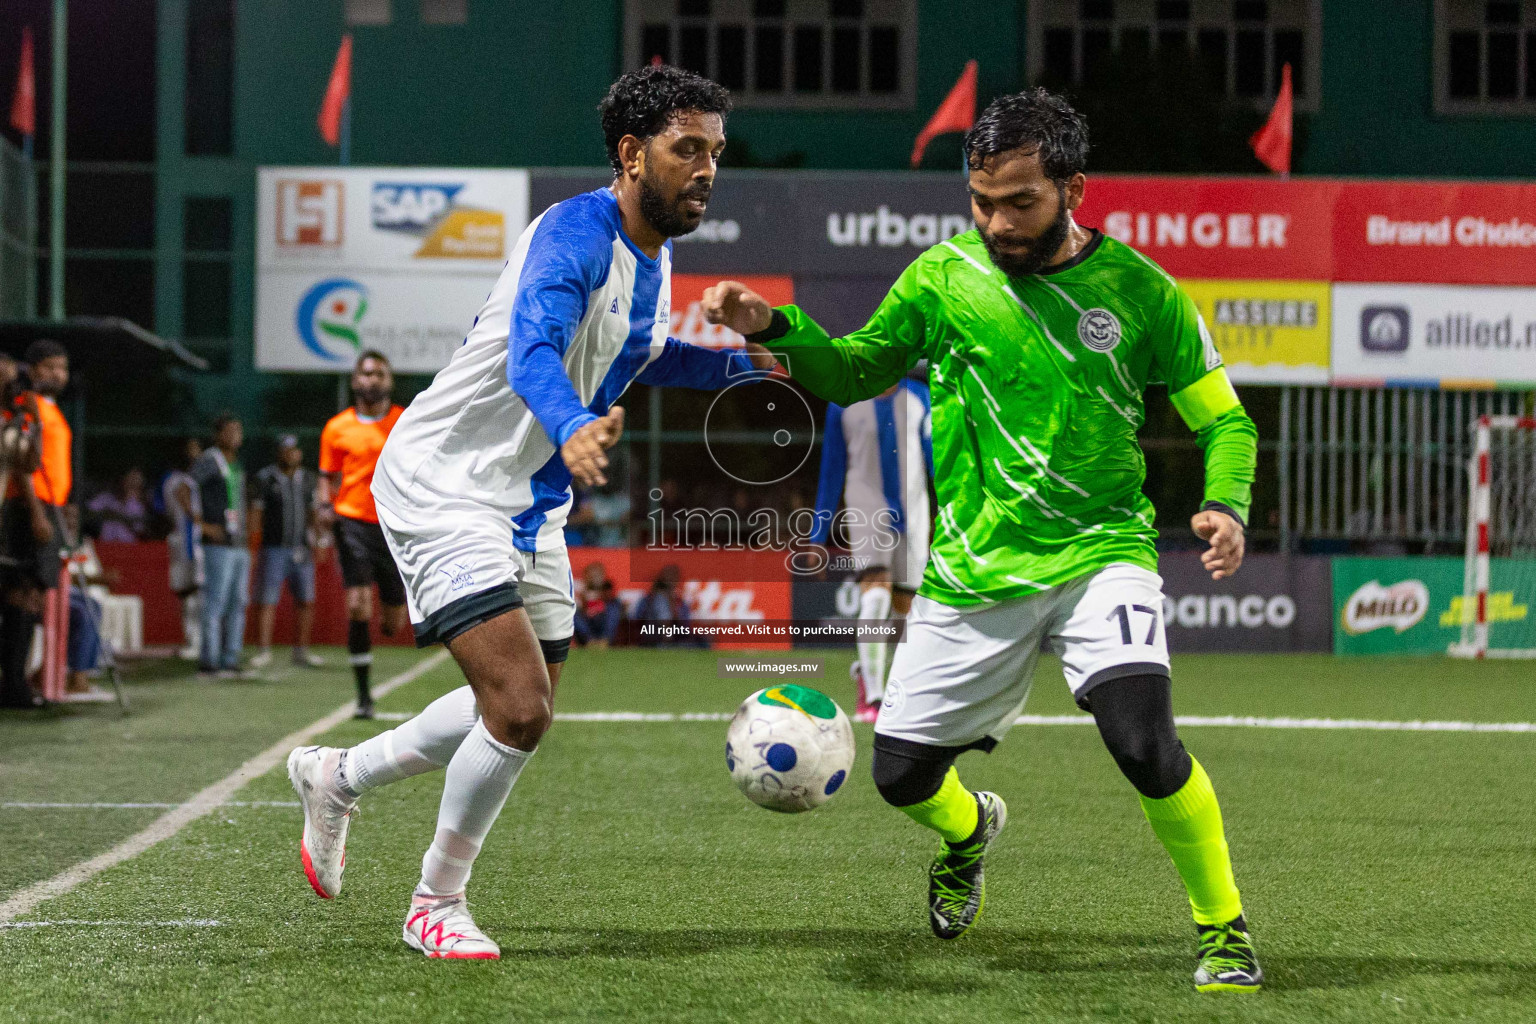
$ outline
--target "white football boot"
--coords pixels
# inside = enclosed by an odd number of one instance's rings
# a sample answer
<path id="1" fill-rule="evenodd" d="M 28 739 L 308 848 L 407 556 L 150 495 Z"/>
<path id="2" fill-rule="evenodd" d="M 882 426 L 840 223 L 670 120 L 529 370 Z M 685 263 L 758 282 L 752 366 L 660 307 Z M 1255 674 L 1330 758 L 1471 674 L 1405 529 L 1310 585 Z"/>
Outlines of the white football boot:
<path id="1" fill-rule="evenodd" d="M 470 915 L 464 894 L 445 897 L 418 894 L 413 895 L 403 931 L 404 942 L 430 958 L 477 959 L 499 959 L 500 947 L 478 928 Z"/>
<path id="2" fill-rule="evenodd" d="M 301 859 L 307 879 L 317 894 L 324 899 L 334 898 L 340 891 L 345 860 L 345 846 L 351 815 L 357 801 L 343 793 L 334 778 L 336 749 L 327 747 L 311 746 L 296 748 L 290 754 L 287 763 L 289 778 L 300 799 L 304 813 L 304 826 L 301 842 Z"/>

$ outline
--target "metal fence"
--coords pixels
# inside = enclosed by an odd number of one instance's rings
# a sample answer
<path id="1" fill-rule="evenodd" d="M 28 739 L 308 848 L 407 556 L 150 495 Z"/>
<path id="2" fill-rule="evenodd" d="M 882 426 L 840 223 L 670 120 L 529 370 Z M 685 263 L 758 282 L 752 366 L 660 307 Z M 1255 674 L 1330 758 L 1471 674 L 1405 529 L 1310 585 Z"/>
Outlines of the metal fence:
<path id="1" fill-rule="evenodd" d="M 31 164 L 14 145 L 0 138 L 0 318 L 30 318 L 35 314 L 37 261 L 35 248 L 37 227 L 34 177 Z"/>
<path id="2" fill-rule="evenodd" d="M 1472 421 L 1481 414 L 1530 414 L 1532 392 L 1422 390 L 1391 388 L 1284 387 L 1280 399 L 1279 458 L 1279 506 L 1281 549 L 1290 550 L 1304 540 L 1333 540 L 1412 545 L 1427 552 L 1459 553 L 1464 545 L 1468 488 L 1467 466 L 1473 452 Z"/>

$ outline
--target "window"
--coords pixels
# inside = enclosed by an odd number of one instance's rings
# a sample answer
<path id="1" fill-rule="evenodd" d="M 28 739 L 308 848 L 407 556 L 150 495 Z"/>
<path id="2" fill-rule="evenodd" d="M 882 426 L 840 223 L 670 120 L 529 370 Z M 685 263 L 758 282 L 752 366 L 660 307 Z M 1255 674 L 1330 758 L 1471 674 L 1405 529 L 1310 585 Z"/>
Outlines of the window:
<path id="1" fill-rule="evenodd" d="M 730 89 L 738 105 L 750 107 L 799 107 L 908 108 L 914 103 L 916 36 L 916 0 L 628 0 L 625 6 L 626 63 L 634 68 L 658 59 L 703 74 Z"/>
<path id="2" fill-rule="evenodd" d="M 1277 93 L 1284 64 L 1291 64 L 1297 106 L 1316 110 L 1318 56 L 1321 24 L 1320 0 L 1036 0 L 1031 5 L 1028 57 L 1032 79 L 1056 85 L 1081 85 L 1112 73 L 1119 62 L 1175 53 L 1190 58 L 1223 94 L 1266 107 Z"/>
<path id="3" fill-rule="evenodd" d="M 391 0 L 344 0 L 344 13 L 345 21 L 348 26 L 386 26 L 391 24 L 392 20 Z"/>
<path id="4" fill-rule="evenodd" d="M 193 5 L 189 8 L 186 32 L 187 57 L 184 102 L 185 131 L 184 150 L 187 156 L 227 156 L 232 153 L 234 12 L 232 0 L 211 0 Z"/>
<path id="5" fill-rule="evenodd" d="M 460 25 L 467 24 L 468 16 L 468 0 L 420 0 L 420 19 L 423 24 L 434 25 Z"/>
<path id="6" fill-rule="evenodd" d="M 1504 0 L 1497 2 L 1470 2 L 1466 0 L 1438 0 L 1436 7 L 1436 110 L 1443 113 L 1536 113 L 1536 0 Z"/>
<path id="7" fill-rule="evenodd" d="M 182 335 L 198 347 L 206 347 L 207 342 L 224 342 L 231 334 L 233 219 L 233 202 L 226 196 L 185 196 L 183 208 L 183 260 L 182 264 L 183 312 Z"/>

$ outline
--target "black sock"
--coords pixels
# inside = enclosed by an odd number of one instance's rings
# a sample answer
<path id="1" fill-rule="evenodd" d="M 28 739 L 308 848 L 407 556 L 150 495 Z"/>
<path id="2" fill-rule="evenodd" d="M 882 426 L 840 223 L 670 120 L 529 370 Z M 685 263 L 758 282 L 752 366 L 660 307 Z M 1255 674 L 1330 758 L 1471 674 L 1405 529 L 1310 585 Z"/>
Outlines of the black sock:
<path id="1" fill-rule="evenodd" d="M 12 706 L 27 706 L 33 701 L 33 695 L 26 678 L 26 668 L 37 617 L 13 605 L 6 605 L 0 615 L 0 703 Z"/>
<path id="2" fill-rule="evenodd" d="M 349 660 L 353 669 L 360 704 L 371 704 L 370 685 L 370 671 L 372 662 L 370 628 L 367 621 L 349 620 L 348 631 L 348 640 Z"/>

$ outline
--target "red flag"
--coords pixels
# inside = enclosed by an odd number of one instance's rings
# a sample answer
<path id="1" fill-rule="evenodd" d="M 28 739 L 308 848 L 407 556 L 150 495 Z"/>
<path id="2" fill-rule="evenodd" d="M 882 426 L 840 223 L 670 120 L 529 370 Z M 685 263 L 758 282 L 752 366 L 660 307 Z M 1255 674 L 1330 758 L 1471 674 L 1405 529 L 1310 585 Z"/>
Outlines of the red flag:
<path id="1" fill-rule="evenodd" d="M 1250 144 L 1259 160 L 1273 172 L 1287 176 L 1290 172 L 1293 131 L 1293 97 L 1291 67 L 1287 62 L 1282 69 L 1282 80 L 1279 92 L 1269 117 L 1264 126 L 1250 138 Z"/>
<path id="2" fill-rule="evenodd" d="M 335 146 L 339 144 L 343 109 L 350 96 L 350 83 L 352 48 L 352 37 L 349 32 L 343 36 L 330 77 L 318 117 L 318 125 L 323 139 L 328 145 Z"/>
<path id="3" fill-rule="evenodd" d="M 29 136 L 35 134 L 36 99 L 33 38 L 30 27 L 24 27 L 22 34 L 22 48 L 20 62 L 10 115 L 10 126 L 22 134 Z"/>
<path id="4" fill-rule="evenodd" d="M 935 137 L 945 133 L 966 131 L 974 124 L 975 115 L 978 63 L 973 59 L 967 62 L 961 75 L 944 100 L 916 138 L 911 158 L 911 167 L 919 168 L 927 144 Z"/>

